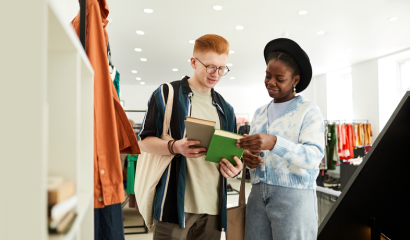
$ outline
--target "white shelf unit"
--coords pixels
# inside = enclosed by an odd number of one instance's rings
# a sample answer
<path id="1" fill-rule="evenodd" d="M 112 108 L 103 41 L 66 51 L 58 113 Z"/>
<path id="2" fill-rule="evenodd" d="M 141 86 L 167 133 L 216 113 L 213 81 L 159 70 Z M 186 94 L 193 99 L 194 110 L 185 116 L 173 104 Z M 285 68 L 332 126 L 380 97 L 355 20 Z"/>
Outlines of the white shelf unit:
<path id="1" fill-rule="evenodd" d="M 67 240 L 94 239 L 93 182 L 93 127 L 93 98 L 93 70 L 75 32 L 69 23 L 62 20 L 62 10 L 58 0 L 23 0 L 21 1 L 9 1 L 0 9 L 0 20 L 5 24 L 0 42 L 3 47 L 1 60 L 2 72 L 2 89 L 6 90 L 0 97 L 2 115 L 0 122 L 0 187 L 2 192 L 0 196 L 0 240 L 28 239 L 35 240 L 62 239 Z M 46 188 L 47 176 L 57 175 L 76 182 L 78 202 L 76 209 L 77 217 L 70 231 L 64 235 L 49 235 L 47 227 L 47 192 Z"/>

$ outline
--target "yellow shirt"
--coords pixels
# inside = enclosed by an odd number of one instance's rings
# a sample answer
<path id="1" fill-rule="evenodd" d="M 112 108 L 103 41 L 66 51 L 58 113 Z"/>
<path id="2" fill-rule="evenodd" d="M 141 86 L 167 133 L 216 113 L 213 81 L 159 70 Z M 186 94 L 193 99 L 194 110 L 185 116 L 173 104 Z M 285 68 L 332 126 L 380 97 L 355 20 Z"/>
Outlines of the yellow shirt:
<path id="1" fill-rule="evenodd" d="M 218 206 L 218 195 L 220 174 L 219 171 L 219 164 L 205 161 L 205 156 L 197 158 L 187 158 L 187 172 L 186 181 L 185 204 L 185 212 L 199 214 L 218 215 L 219 211 Z M 193 117 L 216 122 L 215 128 L 220 129 L 220 123 L 216 107 L 212 103 L 211 93 L 202 93 L 191 87 L 193 93 L 192 102 L 192 108 L 191 117 Z"/>

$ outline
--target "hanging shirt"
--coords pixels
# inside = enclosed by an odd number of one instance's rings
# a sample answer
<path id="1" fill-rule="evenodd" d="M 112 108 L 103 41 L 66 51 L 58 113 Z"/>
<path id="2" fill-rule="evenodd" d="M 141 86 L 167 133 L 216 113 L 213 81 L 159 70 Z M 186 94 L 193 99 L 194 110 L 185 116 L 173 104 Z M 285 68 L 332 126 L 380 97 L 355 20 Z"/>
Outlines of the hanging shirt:
<path id="1" fill-rule="evenodd" d="M 219 163 L 216 163 L 205 161 L 205 156 L 197 158 L 187 158 L 186 188 L 185 197 L 185 212 L 199 214 L 218 215 L 218 193 L 220 173 L 219 172 Z M 216 122 L 215 127 L 216 129 L 220 129 L 220 122 L 217 110 L 212 103 L 212 98 L 211 93 L 203 93 L 195 89 L 191 85 L 191 89 L 193 93 L 192 102 L 192 108 L 191 117 L 212 121 Z"/>
<path id="2" fill-rule="evenodd" d="M 108 22 L 107 18 L 109 13 L 109 9 L 106 0 L 87 0 L 86 29 L 86 53 L 94 70 L 94 178 L 94 208 L 102 208 L 106 206 L 123 202 L 125 198 L 120 153 L 139 154 L 140 150 L 138 144 L 135 134 L 123 109 L 120 103 L 110 76 L 107 53 L 108 35 L 106 28 Z M 79 36 L 80 24 L 80 14 L 79 12 L 71 23 Z"/>
<path id="3" fill-rule="evenodd" d="M 285 110 L 295 99 L 295 98 L 292 99 L 286 102 L 278 103 L 271 102 L 268 107 L 268 113 L 269 125 L 281 115 Z"/>

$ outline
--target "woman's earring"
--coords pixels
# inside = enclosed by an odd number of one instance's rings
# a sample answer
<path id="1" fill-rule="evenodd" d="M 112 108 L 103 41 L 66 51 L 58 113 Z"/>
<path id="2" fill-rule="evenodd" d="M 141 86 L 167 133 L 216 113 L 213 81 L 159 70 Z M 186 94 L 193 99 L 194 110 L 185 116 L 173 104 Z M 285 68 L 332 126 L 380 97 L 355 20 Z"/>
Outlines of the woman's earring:
<path id="1" fill-rule="evenodd" d="M 293 95 L 296 96 L 296 86 L 297 85 L 293 84 Z"/>

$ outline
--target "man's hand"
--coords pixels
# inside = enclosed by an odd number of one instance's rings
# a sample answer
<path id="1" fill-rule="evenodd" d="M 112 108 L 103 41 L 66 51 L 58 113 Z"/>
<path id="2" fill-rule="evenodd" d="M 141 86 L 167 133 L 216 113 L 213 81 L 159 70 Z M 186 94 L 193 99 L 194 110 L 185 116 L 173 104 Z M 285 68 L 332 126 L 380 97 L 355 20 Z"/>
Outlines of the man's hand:
<path id="1" fill-rule="evenodd" d="M 226 178 L 231 178 L 237 175 L 243 168 L 243 164 L 240 159 L 235 156 L 234 159 L 236 161 L 237 165 L 234 167 L 227 159 L 223 158 L 222 157 L 222 161 L 218 164 L 220 164 L 220 170 L 222 175 Z"/>
<path id="2" fill-rule="evenodd" d="M 271 150 L 273 149 L 275 145 L 277 140 L 276 136 L 271 135 L 266 133 L 257 133 L 259 134 L 247 135 L 243 135 L 246 137 L 237 140 L 237 146 L 238 148 L 247 149 L 255 152 L 263 150 Z"/>
<path id="3" fill-rule="evenodd" d="M 255 151 L 245 150 L 244 155 L 243 153 L 243 158 L 246 164 L 249 168 L 253 169 L 257 167 L 263 163 L 263 159 L 259 156 L 255 155 L 253 155 L 258 153 L 261 151 Z"/>
<path id="4" fill-rule="evenodd" d="M 206 153 L 206 149 L 204 148 L 189 148 L 191 147 L 189 146 L 201 144 L 200 143 L 199 141 L 188 141 L 187 138 L 183 138 L 185 139 L 178 140 L 174 143 L 173 148 L 175 154 L 180 154 L 188 158 L 198 158 L 205 155 Z"/>

